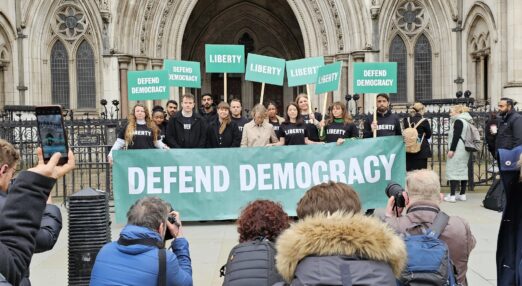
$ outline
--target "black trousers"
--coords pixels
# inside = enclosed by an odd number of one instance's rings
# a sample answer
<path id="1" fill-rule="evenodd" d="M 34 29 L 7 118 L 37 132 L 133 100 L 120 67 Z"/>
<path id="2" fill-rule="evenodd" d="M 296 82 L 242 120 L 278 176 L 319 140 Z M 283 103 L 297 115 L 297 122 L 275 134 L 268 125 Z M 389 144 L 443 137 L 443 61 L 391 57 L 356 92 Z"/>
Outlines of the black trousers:
<path id="1" fill-rule="evenodd" d="M 407 172 L 415 170 L 426 169 L 427 169 L 428 161 L 428 159 L 426 158 L 424 159 L 407 159 L 406 162 L 406 170 Z"/>
<path id="2" fill-rule="evenodd" d="M 506 197 L 506 205 L 503 214 L 498 236 L 496 257 L 497 269 L 497 286 L 521 286 L 522 284 L 522 202 L 522 184 L 519 180 L 519 172 L 502 172 L 501 170 L 500 174 L 502 182 L 504 186 Z"/>

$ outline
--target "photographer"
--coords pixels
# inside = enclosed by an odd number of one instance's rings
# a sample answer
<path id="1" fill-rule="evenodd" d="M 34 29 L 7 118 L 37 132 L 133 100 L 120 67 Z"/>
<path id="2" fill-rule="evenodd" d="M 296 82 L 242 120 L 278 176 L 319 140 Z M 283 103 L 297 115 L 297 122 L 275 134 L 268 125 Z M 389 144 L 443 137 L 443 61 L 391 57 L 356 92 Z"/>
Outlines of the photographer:
<path id="1" fill-rule="evenodd" d="M 410 172 L 407 175 L 406 188 L 407 192 L 401 192 L 405 202 L 406 214 L 402 217 L 403 208 L 395 205 L 395 198 L 400 196 L 394 195 L 398 191 L 387 191 L 390 195 L 386 209 L 386 213 L 384 221 L 400 233 L 404 233 L 408 230 L 411 234 L 421 234 L 421 229 L 419 226 L 430 228 L 436 216 L 440 210 L 439 206 L 441 202 L 440 185 L 439 179 L 437 174 L 430 170 L 423 169 Z M 455 216 L 451 216 L 447 225 L 442 232 L 440 237 L 448 246 L 450 257 L 457 270 L 457 278 L 459 285 L 467 285 L 466 279 L 467 265 L 470 253 L 475 245 L 475 239 L 471 232 L 469 224 L 463 219 Z"/>
<path id="2" fill-rule="evenodd" d="M 192 271 L 188 241 L 182 237 L 180 214 L 172 210 L 171 205 L 156 197 L 146 197 L 136 201 L 127 214 L 128 223 L 121 232 L 119 240 L 105 245 L 98 254 L 92 271 L 90 285 L 155 285 L 154 281 L 158 281 L 157 285 L 173 285 L 179 286 L 186 285 L 192 285 Z M 165 251 L 164 246 L 165 235 L 168 230 L 174 239 L 171 244 L 172 251 Z"/>
<path id="3" fill-rule="evenodd" d="M 44 162 L 42 149 L 37 148 L 38 165 L 26 171 L 22 171 L 9 189 L 4 206 L 0 214 L 0 284 L 9 283 L 13 285 L 28 284 L 29 280 L 23 278 L 28 272 L 30 261 L 42 231 L 41 224 L 45 225 L 42 218 L 48 197 L 57 179 L 74 169 L 75 163 L 73 152 L 69 151 L 67 164 L 61 166 L 57 166 L 60 157 L 59 153 L 53 155 L 46 165 Z M 0 181 L 4 189 L 13 175 L 15 165 L 6 163 L 6 158 L 11 158 L 16 163 L 19 158 L 18 154 L 11 144 L 1 139 L 1 156 L 2 164 L 0 174 Z"/>

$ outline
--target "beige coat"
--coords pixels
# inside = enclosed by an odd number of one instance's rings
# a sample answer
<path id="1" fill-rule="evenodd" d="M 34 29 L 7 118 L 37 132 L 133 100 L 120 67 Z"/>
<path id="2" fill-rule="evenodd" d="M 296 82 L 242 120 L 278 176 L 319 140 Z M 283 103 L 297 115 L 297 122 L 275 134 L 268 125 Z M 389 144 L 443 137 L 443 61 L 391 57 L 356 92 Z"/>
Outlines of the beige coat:
<path id="1" fill-rule="evenodd" d="M 469 224 L 462 218 L 455 216 L 451 216 L 447 225 L 440 237 L 448 246 L 451 259 L 457 270 L 457 281 L 463 285 L 467 285 L 466 278 L 467 266 L 470 254 L 476 243 L 475 239 L 471 232 Z M 394 217 L 390 218 L 385 218 L 386 222 L 400 233 L 402 233 L 416 225 L 421 224 L 429 228 L 440 210 L 436 203 L 425 201 L 419 201 L 411 204 L 408 209 L 406 215 L 398 218 Z M 419 207 L 427 208 L 434 210 L 418 210 Z M 414 234 L 420 234 L 421 230 L 419 227 L 418 231 L 413 231 Z"/>
<path id="2" fill-rule="evenodd" d="M 263 122 L 262 125 L 256 125 L 253 120 L 244 125 L 242 134 L 241 147 L 261 147 L 271 143 L 275 143 L 279 141 L 273 129 L 272 125 L 266 122 Z"/>

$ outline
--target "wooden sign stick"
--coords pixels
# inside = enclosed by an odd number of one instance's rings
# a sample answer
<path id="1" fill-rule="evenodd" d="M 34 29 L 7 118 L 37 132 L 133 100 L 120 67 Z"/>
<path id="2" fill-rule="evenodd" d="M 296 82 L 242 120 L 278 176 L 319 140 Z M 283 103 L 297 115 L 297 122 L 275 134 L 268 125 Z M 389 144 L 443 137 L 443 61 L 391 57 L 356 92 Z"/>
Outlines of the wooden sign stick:
<path id="1" fill-rule="evenodd" d="M 375 95 L 374 98 L 374 105 L 373 118 L 373 122 L 377 123 L 377 95 Z M 373 130 L 373 137 L 376 138 L 377 136 L 377 129 Z"/>
<path id="2" fill-rule="evenodd" d="M 311 101 L 311 89 L 310 91 L 311 87 L 310 84 L 306 84 L 307 93 L 308 97 L 308 104 L 309 110 L 309 114 L 312 114 L 313 112 Z"/>
<path id="3" fill-rule="evenodd" d="M 228 102 L 227 99 L 227 92 L 228 94 L 227 89 L 228 91 L 227 84 L 227 73 L 224 73 L 224 101 L 227 102 Z"/>
<path id="4" fill-rule="evenodd" d="M 265 87 L 265 83 L 263 81 L 261 88 L 260 102 L 261 106 L 263 104 L 264 94 Z"/>

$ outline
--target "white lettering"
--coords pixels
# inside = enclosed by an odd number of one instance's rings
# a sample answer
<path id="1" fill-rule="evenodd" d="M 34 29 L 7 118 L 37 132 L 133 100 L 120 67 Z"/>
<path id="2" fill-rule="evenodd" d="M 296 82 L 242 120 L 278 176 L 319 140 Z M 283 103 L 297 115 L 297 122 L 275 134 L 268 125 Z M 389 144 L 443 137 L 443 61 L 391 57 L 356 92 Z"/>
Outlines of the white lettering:
<path id="1" fill-rule="evenodd" d="M 240 187 L 241 191 L 251 191 L 255 188 L 256 182 L 255 169 L 250 165 L 240 165 Z M 251 179 L 248 181 L 246 180 Z M 249 184 L 246 183 L 249 182 Z"/>
<path id="2" fill-rule="evenodd" d="M 192 172 L 192 167 L 190 166 L 179 166 L 179 192 L 182 193 L 192 193 L 194 192 L 194 188 L 186 185 L 188 182 L 192 182 L 192 178 L 193 177 L 186 173 Z"/>
<path id="3" fill-rule="evenodd" d="M 372 167 L 369 165 L 371 164 L 375 167 L 379 167 L 379 159 L 375 156 L 369 156 L 365 158 L 364 163 L 364 172 L 366 180 L 369 183 L 374 183 L 379 181 L 380 179 L 380 170 L 375 170 L 375 176 L 372 176 Z"/>
<path id="4" fill-rule="evenodd" d="M 154 184 L 160 182 L 160 177 L 155 177 L 155 173 L 160 173 L 161 171 L 161 167 L 148 167 L 147 170 L 147 193 L 150 194 L 161 194 L 162 192 L 162 188 L 154 188 Z"/>
<path id="5" fill-rule="evenodd" d="M 296 181 L 298 188 L 303 189 L 304 189 L 308 188 L 311 184 L 311 172 L 310 167 L 307 163 L 303 162 L 299 162 L 296 166 Z"/>
<path id="6" fill-rule="evenodd" d="M 228 190 L 230 186 L 230 178 L 228 170 L 225 166 L 214 166 L 214 192 L 224 192 Z"/>
<path id="7" fill-rule="evenodd" d="M 385 180 L 389 181 L 390 180 L 392 179 L 392 170 L 395 158 L 396 158 L 396 154 L 391 154 L 390 156 L 390 160 L 388 161 L 386 156 L 384 155 L 379 155 L 379 158 L 385 170 Z"/>
<path id="8" fill-rule="evenodd" d="M 164 174 L 164 180 L 163 178 L 164 184 L 164 193 L 169 194 L 171 190 L 171 185 L 177 181 L 176 177 L 171 176 L 171 174 L 177 172 L 177 167 L 175 166 L 168 166 L 163 168 L 165 169 L 163 170 Z"/>
<path id="9" fill-rule="evenodd" d="M 365 183 L 364 179 L 359 163 L 356 158 L 351 158 L 350 160 L 349 169 L 348 180 L 348 184 L 350 185 L 354 184 L 356 180 L 358 184 L 362 184 Z"/>
<path id="10" fill-rule="evenodd" d="M 141 168 L 137 167 L 130 167 L 129 166 L 128 171 L 129 195 L 130 194 L 140 194 L 144 191 L 145 187 L 145 174 L 143 170 Z M 136 178 L 137 180 L 137 185 L 136 182 Z"/>
<path id="11" fill-rule="evenodd" d="M 295 181 L 293 163 L 285 163 L 283 169 L 282 164 L 278 163 L 273 165 L 274 181 L 274 189 L 294 189 L 295 187 Z"/>
<path id="12" fill-rule="evenodd" d="M 266 183 L 266 180 L 270 179 L 270 175 L 264 172 L 270 170 L 271 166 L 270 164 L 258 164 L 257 168 L 258 174 L 258 189 L 261 190 L 270 190 L 272 189 L 272 185 Z"/>

